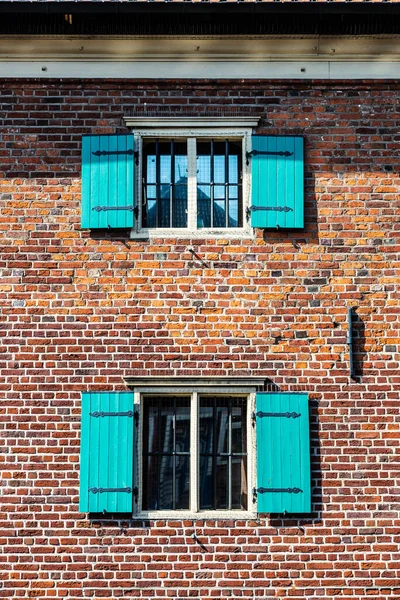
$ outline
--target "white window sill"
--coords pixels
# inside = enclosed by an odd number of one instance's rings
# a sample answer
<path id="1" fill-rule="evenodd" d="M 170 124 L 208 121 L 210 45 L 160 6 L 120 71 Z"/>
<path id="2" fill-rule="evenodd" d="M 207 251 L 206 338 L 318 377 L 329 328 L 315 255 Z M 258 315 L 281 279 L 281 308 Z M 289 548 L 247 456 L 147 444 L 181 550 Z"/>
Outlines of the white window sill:
<path id="1" fill-rule="evenodd" d="M 254 231 L 251 227 L 245 228 L 235 228 L 213 229 L 206 228 L 202 229 L 195 229 L 181 228 L 177 229 L 173 228 L 169 229 L 143 229 L 140 231 L 131 230 L 130 239 L 157 239 L 161 238 L 168 239 L 202 239 L 206 238 L 211 239 L 254 239 Z"/>
<path id="2" fill-rule="evenodd" d="M 163 511 L 144 511 L 133 515 L 133 519 L 156 520 L 172 520 L 176 519 L 183 520 L 212 520 L 249 519 L 257 518 L 257 512 L 244 511 L 238 510 L 216 511 L 204 511 L 194 512 L 189 510 Z"/>

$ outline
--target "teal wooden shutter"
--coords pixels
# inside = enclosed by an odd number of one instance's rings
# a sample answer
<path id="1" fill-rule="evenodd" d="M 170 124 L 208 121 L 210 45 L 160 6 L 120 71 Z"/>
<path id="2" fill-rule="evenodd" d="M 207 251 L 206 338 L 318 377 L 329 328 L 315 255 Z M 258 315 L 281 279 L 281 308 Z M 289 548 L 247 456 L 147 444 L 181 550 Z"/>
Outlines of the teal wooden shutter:
<path id="1" fill-rule="evenodd" d="M 257 468 L 257 487 L 255 491 L 258 503 L 258 512 L 277 513 L 309 513 L 311 509 L 311 485 L 308 400 L 307 394 L 271 393 L 258 393 L 256 397 Z"/>
<path id="2" fill-rule="evenodd" d="M 82 393 L 80 488 L 80 512 L 132 512 L 133 484 L 134 416 L 133 394 L 129 392 L 112 392 L 108 393 Z"/>
<path id="3" fill-rule="evenodd" d="M 134 167 L 135 163 L 134 148 L 134 135 L 117 135 L 83 136 L 82 141 L 82 228 L 132 228 L 134 224 Z"/>
<path id="4" fill-rule="evenodd" d="M 247 155 L 252 165 L 252 204 L 250 208 L 251 214 L 251 226 L 259 228 L 304 228 L 304 140 L 300 137 L 272 136 L 254 135 L 252 139 L 252 151 Z"/>

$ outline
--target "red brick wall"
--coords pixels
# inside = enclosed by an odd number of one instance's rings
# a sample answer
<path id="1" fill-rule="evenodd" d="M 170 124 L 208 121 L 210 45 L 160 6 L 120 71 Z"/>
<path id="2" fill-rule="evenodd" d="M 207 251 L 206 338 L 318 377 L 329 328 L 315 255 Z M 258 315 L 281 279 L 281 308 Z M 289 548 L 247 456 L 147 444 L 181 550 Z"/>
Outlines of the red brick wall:
<path id="1" fill-rule="evenodd" d="M 3 123 L 0 145 L 0 315 L 1 465 L 3 476 L 0 521 L 0 546 L 4 559 L 0 568 L 0 598 L 308 598 L 399 598 L 399 490 L 398 486 L 399 444 L 399 314 L 398 267 L 400 243 L 398 82 L 362 84 L 247 82 L 34 82 L 16 81 L 0 85 Z M 123 375 L 263 375 L 285 391 L 309 391 L 312 412 L 313 514 L 301 520 L 265 517 L 252 521 L 196 522 L 196 532 L 204 548 L 192 540 L 194 522 L 90 522 L 77 509 L 79 472 L 80 391 L 124 389 Z M 297 233 L 258 231 L 255 241 L 164 239 L 148 242 L 80 230 L 80 135 L 125 131 L 121 116 L 152 111 L 175 115 L 247 113 L 261 115 L 260 133 L 305 135 L 306 145 L 306 229 Z M 346 332 L 347 306 L 356 306 L 356 382 L 350 381 Z M 207 266 L 187 251 L 192 244 Z"/>

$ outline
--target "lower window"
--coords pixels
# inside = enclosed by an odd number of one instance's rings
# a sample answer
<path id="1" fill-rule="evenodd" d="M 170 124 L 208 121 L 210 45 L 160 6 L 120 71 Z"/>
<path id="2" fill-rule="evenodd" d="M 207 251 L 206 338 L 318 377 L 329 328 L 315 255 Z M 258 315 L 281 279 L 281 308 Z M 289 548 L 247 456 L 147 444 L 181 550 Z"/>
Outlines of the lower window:
<path id="1" fill-rule="evenodd" d="M 248 510 L 247 449 L 247 399 L 244 395 L 236 397 L 200 395 L 185 396 L 143 396 L 142 460 L 142 509 L 147 511 L 158 510 L 244 510 Z"/>

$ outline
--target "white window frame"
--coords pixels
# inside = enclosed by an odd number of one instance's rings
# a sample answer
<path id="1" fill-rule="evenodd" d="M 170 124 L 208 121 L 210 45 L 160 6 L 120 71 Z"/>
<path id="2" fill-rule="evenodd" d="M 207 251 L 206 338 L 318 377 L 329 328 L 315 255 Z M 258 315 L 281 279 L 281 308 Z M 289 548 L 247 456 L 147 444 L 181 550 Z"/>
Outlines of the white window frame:
<path id="1" fill-rule="evenodd" d="M 134 461 L 135 466 L 134 479 L 138 492 L 133 509 L 134 518 L 153 519 L 172 519 L 177 518 L 206 519 L 254 518 L 257 514 L 257 505 L 253 497 L 253 489 L 256 485 L 256 433 L 252 417 L 256 404 L 256 392 L 263 387 L 257 380 L 250 380 L 235 381 L 235 378 L 209 381 L 204 383 L 198 381 L 188 382 L 176 381 L 172 378 L 168 380 L 163 379 L 154 381 L 146 379 L 135 379 L 134 388 L 134 398 L 135 410 L 139 415 L 139 425 L 136 429 L 135 442 L 135 452 L 138 460 Z M 199 460 L 198 439 L 199 417 L 199 396 L 214 396 L 237 396 L 246 397 L 247 401 L 246 409 L 247 445 L 247 485 L 248 503 L 247 510 L 238 509 L 216 510 L 199 510 Z M 143 427 L 144 403 L 146 396 L 157 395 L 163 396 L 174 395 L 191 396 L 190 435 L 190 509 L 162 510 L 142 510 L 143 491 L 142 484 L 143 462 Z M 134 380 L 127 378 L 127 383 L 131 386 Z"/>
<path id="2" fill-rule="evenodd" d="M 138 163 L 135 170 L 135 204 L 138 208 L 138 216 L 136 220 L 135 228 L 131 231 L 131 238 L 178 238 L 187 237 L 192 239 L 210 237 L 237 239 L 253 238 L 254 234 L 247 211 L 250 205 L 251 193 L 251 164 L 246 159 L 246 153 L 251 151 L 251 140 L 253 129 L 258 123 L 258 119 L 251 117 L 230 117 L 226 118 L 208 117 L 202 117 L 187 119 L 178 117 L 162 118 L 145 117 L 141 118 L 133 118 L 125 117 L 125 125 L 134 132 L 135 150 L 138 154 Z M 169 138 L 180 139 L 187 141 L 188 147 L 188 228 L 142 228 L 142 202 L 143 188 L 142 184 L 143 172 L 143 142 L 144 138 Z M 233 228 L 197 228 L 197 194 L 195 142 L 206 138 L 242 140 L 242 226 Z"/>

